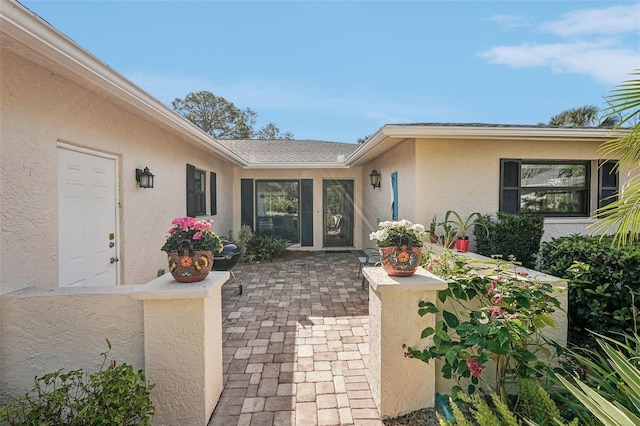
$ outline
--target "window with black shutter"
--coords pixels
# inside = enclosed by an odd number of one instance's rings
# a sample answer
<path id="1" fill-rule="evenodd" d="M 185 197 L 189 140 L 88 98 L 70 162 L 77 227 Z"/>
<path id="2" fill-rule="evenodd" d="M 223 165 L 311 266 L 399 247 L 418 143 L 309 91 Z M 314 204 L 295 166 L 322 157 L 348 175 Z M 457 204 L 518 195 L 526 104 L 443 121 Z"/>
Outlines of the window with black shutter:
<path id="1" fill-rule="evenodd" d="M 186 169 L 186 191 L 187 195 L 186 204 L 187 216 L 193 217 L 206 214 L 206 172 L 196 169 L 194 165 L 187 164 Z"/>
<path id="2" fill-rule="evenodd" d="M 511 213 L 520 212 L 538 213 L 547 216 L 589 216 L 591 161 L 553 161 L 541 160 L 501 159 L 500 202 L 500 211 Z"/>

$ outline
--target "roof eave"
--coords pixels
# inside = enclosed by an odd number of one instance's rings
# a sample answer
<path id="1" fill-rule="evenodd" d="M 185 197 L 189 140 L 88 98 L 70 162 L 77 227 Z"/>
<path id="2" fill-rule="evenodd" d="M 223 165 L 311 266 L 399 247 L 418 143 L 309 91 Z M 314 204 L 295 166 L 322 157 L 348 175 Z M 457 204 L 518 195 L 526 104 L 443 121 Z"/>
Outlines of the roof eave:
<path id="1" fill-rule="evenodd" d="M 237 165 L 244 166 L 246 161 L 187 120 L 138 87 L 95 57 L 22 5 L 12 0 L 0 0 L 0 32 L 18 41 L 54 63 L 135 109 L 152 121 L 170 128 L 191 144 L 214 152 Z"/>
<path id="2" fill-rule="evenodd" d="M 494 140 L 507 139 L 534 140 L 574 140 L 604 142 L 615 137 L 611 129 L 589 128 L 525 127 L 511 126 L 506 127 L 496 126 L 480 126 L 450 125 L 446 126 L 428 125 L 385 125 L 370 137 L 365 143 L 360 146 L 346 159 L 345 164 L 351 166 L 366 163 L 388 149 L 388 145 L 407 139 L 428 139 L 432 138 L 447 139 Z"/>

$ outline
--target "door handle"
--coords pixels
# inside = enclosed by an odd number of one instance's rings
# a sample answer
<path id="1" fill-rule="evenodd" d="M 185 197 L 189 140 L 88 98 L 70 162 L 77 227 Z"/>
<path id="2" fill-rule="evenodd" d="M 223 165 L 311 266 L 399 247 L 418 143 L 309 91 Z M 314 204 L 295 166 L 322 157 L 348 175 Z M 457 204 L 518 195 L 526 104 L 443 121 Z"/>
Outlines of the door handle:
<path id="1" fill-rule="evenodd" d="M 117 262 L 120 260 L 116 257 L 111 257 L 110 262 L 112 264 Z"/>

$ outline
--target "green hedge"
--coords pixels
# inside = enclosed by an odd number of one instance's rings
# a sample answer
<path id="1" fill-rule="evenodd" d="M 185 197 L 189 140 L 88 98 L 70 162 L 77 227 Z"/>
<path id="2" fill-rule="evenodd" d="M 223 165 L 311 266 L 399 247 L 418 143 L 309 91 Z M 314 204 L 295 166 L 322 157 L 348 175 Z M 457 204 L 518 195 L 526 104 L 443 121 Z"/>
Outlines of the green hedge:
<path id="1" fill-rule="evenodd" d="M 522 213 L 511 214 L 498 212 L 496 221 L 487 216 L 484 217 L 483 221 L 475 225 L 474 233 L 476 237 L 476 253 L 487 256 L 502 255 L 505 260 L 514 255 L 516 261 L 521 262 L 524 267 L 535 268 L 536 264 L 536 256 L 540 247 L 540 242 L 543 234 L 544 220 L 542 216 Z"/>
<path id="2" fill-rule="evenodd" d="M 577 235 L 567 237 L 555 238 L 541 246 L 541 271 L 569 280 L 569 315 L 572 326 L 583 330 L 587 329 L 601 333 L 620 332 L 636 332 L 633 322 L 631 307 L 635 296 L 635 307 L 640 309 L 640 244 L 618 248 L 613 247 L 611 238 L 602 238 Z"/>

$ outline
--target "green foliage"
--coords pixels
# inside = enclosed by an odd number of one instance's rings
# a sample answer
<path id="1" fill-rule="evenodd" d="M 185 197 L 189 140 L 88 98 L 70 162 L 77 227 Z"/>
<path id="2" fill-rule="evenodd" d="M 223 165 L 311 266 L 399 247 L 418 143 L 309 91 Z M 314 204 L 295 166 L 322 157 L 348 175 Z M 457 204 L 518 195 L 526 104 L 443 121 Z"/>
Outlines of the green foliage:
<path id="1" fill-rule="evenodd" d="M 497 220 L 492 220 L 489 216 L 485 216 L 480 223 L 476 224 L 475 234 L 476 238 L 476 252 L 486 256 L 500 255 L 505 259 L 512 256 L 524 266 L 528 268 L 536 268 L 536 256 L 540 248 L 540 243 L 544 230 L 544 220 L 543 216 L 524 213 L 513 214 L 497 212 Z M 485 232 L 479 232 L 480 225 L 484 228 Z"/>
<path id="2" fill-rule="evenodd" d="M 266 260 L 270 261 L 276 258 L 281 257 L 287 252 L 287 241 L 279 237 L 272 235 L 263 235 L 257 234 L 249 241 L 248 248 L 248 254 L 255 260 Z"/>
<path id="3" fill-rule="evenodd" d="M 561 378 L 568 379 L 569 383 L 576 384 L 578 379 L 581 385 L 587 386 L 595 391 L 605 399 L 625 409 L 640 415 L 640 400 L 629 385 L 628 381 L 634 386 L 640 386 L 637 378 L 630 380 L 619 375 L 615 366 L 616 359 L 622 357 L 630 363 L 632 368 L 640 369 L 640 338 L 637 333 L 621 333 L 607 337 L 597 334 L 599 347 L 595 348 L 577 348 L 565 350 L 564 361 L 561 366 L 555 367 L 552 374 L 548 375 L 551 381 L 548 388 L 555 400 L 562 405 L 563 412 L 572 413 L 580 418 L 582 424 L 594 424 L 592 413 L 585 409 L 584 405 L 567 392 Z M 617 354 L 613 357 L 609 354 L 613 348 Z M 605 342 L 608 346 L 607 350 L 602 349 Z"/>
<path id="4" fill-rule="evenodd" d="M 228 236 L 229 241 L 237 245 L 241 253 L 240 262 L 250 262 L 254 260 L 254 256 L 249 253 L 249 242 L 254 238 L 254 233 L 250 226 L 246 225 L 242 225 L 236 236 L 232 230 L 229 231 Z"/>
<path id="5" fill-rule="evenodd" d="M 619 117 L 612 115 L 601 116 L 599 107 L 593 105 L 587 105 L 580 107 L 566 110 L 550 118 L 548 125 L 552 126 L 565 127 L 589 127 L 612 128 L 619 122 Z"/>
<path id="6" fill-rule="evenodd" d="M 526 379 L 518 379 L 518 398 L 514 405 L 508 403 L 492 393 L 488 398 L 477 394 L 470 396 L 462 394 L 458 395 L 461 401 L 465 403 L 468 408 L 468 415 L 464 414 L 456 401 L 450 398 L 450 403 L 454 416 L 454 420 L 447 423 L 444 419 L 440 419 L 440 424 L 444 426 L 448 425 L 491 426 L 517 426 L 523 424 L 519 419 L 524 419 L 525 424 L 538 425 L 579 426 L 577 417 L 567 424 L 551 397 L 536 380 Z"/>
<path id="7" fill-rule="evenodd" d="M 255 234 L 251 228 L 246 225 L 242 225 L 236 237 L 233 232 L 229 230 L 229 241 L 235 243 L 241 251 L 241 262 L 251 262 L 261 260 L 266 260 L 270 261 L 275 258 L 282 257 L 287 251 L 288 245 L 287 241 L 279 237 L 272 235 L 265 235 Z"/>
<path id="8" fill-rule="evenodd" d="M 418 312 L 420 316 L 437 313 L 436 327 L 426 327 L 421 334 L 421 339 L 431 338 L 432 344 L 424 349 L 407 348 L 407 355 L 426 362 L 434 358 L 443 360 L 442 374 L 444 378 L 469 381 L 467 391 L 471 394 L 476 390 L 482 371 L 490 360 L 496 361 L 497 369 L 496 381 L 501 397 L 506 398 L 505 382 L 508 377 L 530 377 L 540 365 L 539 355 L 549 356 L 550 352 L 543 344 L 540 328 L 556 325 L 550 314 L 561 305 L 552 295 L 554 287 L 548 282 L 540 282 L 526 273 L 518 271 L 516 266 L 497 260 L 486 262 L 474 261 L 445 250 L 441 256 L 431 255 L 425 264 L 426 268 L 447 282 L 449 288 L 439 292 L 438 297 L 441 303 L 449 306 L 441 312 L 432 302 L 419 301 Z"/>
<path id="9" fill-rule="evenodd" d="M 635 426 L 640 425 L 640 364 L 639 360 L 640 350 L 638 335 L 627 335 L 624 343 L 599 335 L 598 342 L 603 352 L 604 361 L 600 356 L 598 362 L 589 362 L 590 366 L 597 370 L 595 374 L 601 376 L 602 382 L 593 383 L 593 377 L 567 379 L 560 376 L 555 376 L 590 413 L 583 413 L 588 416 L 595 416 L 606 426 Z M 574 377 L 572 374 L 564 377 Z M 592 373 L 587 371 L 588 376 Z"/>
<path id="10" fill-rule="evenodd" d="M 256 131 L 253 127 L 256 121 L 257 113 L 249 108 L 241 110 L 233 103 L 208 91 L 200 91 L 187 94 L 184 99 L 176 98 L 172 103 L 173 109 L 194 124 L 213 137 L 220 139 L 247 139 L 251 138 L 264 139 L 293 139 L 294 135 L 290 132 L 281 134 L 279 128 L 273 123 L 269 123 L 262 128 Z"/>
<path id="11" fill-rule="evenodd" d="M 468 237 L 466 234 L 475 224 L 477 232 L 478 227 L 482 227 L 482 215 L 478 212 L 474 212 L 470 214 L 464 219 L 462 217 L 457 211 L 450 210 L 445 213 L 444 221 L 440 225 L 449 225 L 449 229 L 457 229 L 457 233 L 458 237 L 463 239 Z"/>
<path id="12" fill-rule="evenodd" d="M 617 248 L 611 246 L 612 238 L 605 238 L 575 235 L 567 237 L 557 238 L 543 244 L 541 250 L 541 261 L 542 271 L 569 280 L 569 315 L 571 327 L 580 328 L 586 337 L 586 329 L 605 334 L 613 332 L 635 332 L 632 314 L 633 303 L 632 298 L 637 295 L 640 287 L 640 244 L 626 246 Z M 635 297 L 636 308 L 640 308 L 640 298 Z"/>
<path id="13" fill-rule="evenodd" d="M 155 411 L 149 392 L 155 385 L 147 385 L 143 370 L 135 372 L 131 366 L 125 363 L 118 365 L 113 361 L 105 368 L 111 345 L 107 339 L 109 350 L 101 354 L 103 361 L 98 372 L 87 375 L 82 369 L 65 372 L 61 369 L 37 378 L 31 391 L 23 396 L 16 397 L 11 403 L 0 408 L 0 422 L 21 426 L 34 425 L 149 425 Z"/>
<path id="14" fill-rule="evenodd" d="M 631 244 L 635 241 L 640 241 L 640 165 L 638 161 L 640 153 L 640 69 L 632 73 L 633 78 L 618 86 L 607 99 L 610 105 L 607 111 L 609 117 L 621 117 L 614 128 L 613 134 L 615 138 L 603 144 L 600 151 L 603 158 L 619 158 L 615 171 L 625 171 L 628 177 L 623 194 L 618 199 L 597 211 L 597 221 L 594 227 L 594 232 L 605 234 L 614 232 L 613 243 L 619 246 Z"/>

